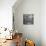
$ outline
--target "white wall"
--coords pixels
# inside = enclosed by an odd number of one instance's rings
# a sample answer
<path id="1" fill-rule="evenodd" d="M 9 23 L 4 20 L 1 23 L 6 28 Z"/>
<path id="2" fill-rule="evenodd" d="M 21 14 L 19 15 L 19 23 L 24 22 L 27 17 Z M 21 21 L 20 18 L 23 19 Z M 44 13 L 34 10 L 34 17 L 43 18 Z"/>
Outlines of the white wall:
<path id="1" fill-rule="evenodd" d="M 15 0 L 0 0 L 0 27 L 6 27 L 10 29 L 12 28 L 12 8 L 13 4 L 17 1 Z"/>
<path id="2" fill-rule="evenodd" d="M 42 46 L 46 46 L 46 0 L 42 0 L 41 3 L 41 20 L 40 18 L 41 22 L 41 34 L 42 42 Z"/>
<path id="3" fill-rule="evenodd" d="M 14 10 L 15 20 L 15 29 L 19 31 L 17 32 L 22 32 L 23 33 L 25 38 L 28 37 L 26 38 L 31 39 L 35 41 L 36 45 L 37 46 L 42 46 L 40 45 L 41 43 L 41 37 L 40 30 L 41 32 L 40 23 L 40 16 L 41 4 L 40 5 L 41 1 L 39 0 L 23 0 L 23 3 L 22 1 L 21 5 L 18 6 L 17 9 Z M 32 14 L 33 12 L 34 16 L 34 24 L 32 25 L 24 25 L 23 22 L 23 14 Z"/>

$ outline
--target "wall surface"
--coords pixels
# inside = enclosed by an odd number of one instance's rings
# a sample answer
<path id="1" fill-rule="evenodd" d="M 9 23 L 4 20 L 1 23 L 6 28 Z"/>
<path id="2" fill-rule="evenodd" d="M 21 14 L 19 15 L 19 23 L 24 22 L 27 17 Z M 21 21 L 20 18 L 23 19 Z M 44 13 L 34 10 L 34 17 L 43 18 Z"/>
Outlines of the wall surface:
<path id="1" fill-rule="evenodd" d="M 0 27 L 6 27 L 10 29 L 12 28 L 12 7 L 16 1 L 17 0 L 0 0 Z"/>
<path id="2" fill-rule="evenodd" d="M 14 11 L 14 15 L 15 23 L 14 21 L 15 25 L 15 30 L 18 30 L 18 32 L 22 32 L 23 33 L 23 37 L 26 38 L 31 39 L 35 41 L 36 46 L 41 46 L 41 36 L 40 31 L 41 33 L 40 20 L 40 15 L 41 11 L 40 13 L 41 9 L 41 1 L 39 0 L 23 0 L 23 3 L 22 1 L 21 5 L 18 6 L 17 9 L 13 10 Z M 32 14 L 33 12 L 34 16 L 34 24 L 32 25 L 24 25 L 23 22 L 23 14 Z"/>
<path id="3" fill-rule="evenodd" d="M 46 46 L 46 0 L 42 0 L 41 3 L 41 19 L 40 17 L 41 23 L 40 21 L 41 25 L 41 36 L 42 40 L 41 38 L 42 42 L 42 46 Z"/>

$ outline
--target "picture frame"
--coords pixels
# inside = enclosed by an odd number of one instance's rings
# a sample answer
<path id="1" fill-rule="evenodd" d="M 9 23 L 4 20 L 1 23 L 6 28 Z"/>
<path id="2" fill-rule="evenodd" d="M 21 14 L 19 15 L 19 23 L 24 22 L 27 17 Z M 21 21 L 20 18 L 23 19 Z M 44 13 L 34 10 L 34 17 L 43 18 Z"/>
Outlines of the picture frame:
<path id="1" fill-rule="evenodd" d="M 23 14 L 23 24 L 26 25 L 30 25 L 34 24 L 34 14 Z"/>

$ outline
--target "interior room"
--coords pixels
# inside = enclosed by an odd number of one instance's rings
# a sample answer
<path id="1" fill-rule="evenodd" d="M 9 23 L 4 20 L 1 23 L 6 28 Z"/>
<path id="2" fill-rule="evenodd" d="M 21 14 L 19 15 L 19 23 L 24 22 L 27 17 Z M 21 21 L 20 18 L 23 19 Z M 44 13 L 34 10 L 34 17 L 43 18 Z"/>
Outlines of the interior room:
<path id="1" fill-rule="evenodd" d="M 0 0 L 0 46 L 46 46 L 46 0 Z"/>

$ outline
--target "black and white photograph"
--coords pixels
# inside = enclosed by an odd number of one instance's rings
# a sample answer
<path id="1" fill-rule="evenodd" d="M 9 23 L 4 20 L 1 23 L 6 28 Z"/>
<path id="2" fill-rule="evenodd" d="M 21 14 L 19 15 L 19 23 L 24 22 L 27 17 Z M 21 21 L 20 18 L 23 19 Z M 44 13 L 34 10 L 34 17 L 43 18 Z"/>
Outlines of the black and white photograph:
<path id="1" fill-rule="evenodd" d="M 34 15 L 32 14 L 23 14 L 23 24 L 27 25 L 34 24 Z"/>

